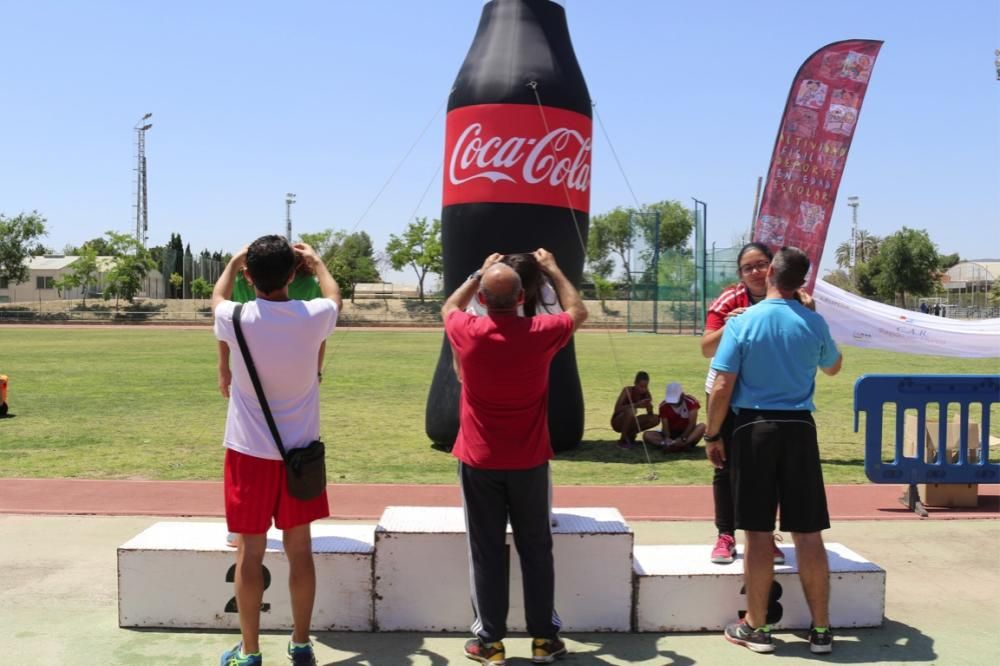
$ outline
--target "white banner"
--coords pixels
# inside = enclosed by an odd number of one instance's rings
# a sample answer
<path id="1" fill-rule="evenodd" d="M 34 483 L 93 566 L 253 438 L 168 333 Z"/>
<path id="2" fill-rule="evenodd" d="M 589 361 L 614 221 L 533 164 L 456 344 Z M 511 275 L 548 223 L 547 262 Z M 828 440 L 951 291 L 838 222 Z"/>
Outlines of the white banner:
<path id="1" fill-rule="evenodd" d="M 813 294 L 818 312 L 824 316 L 836 341 L 841 344 L 906 353 L 977 358 L 1000 357 L 1000 319 L 958 320 L 910 311 L 872 301 L 843 290 L 823 280 L 817 280 Z"/>

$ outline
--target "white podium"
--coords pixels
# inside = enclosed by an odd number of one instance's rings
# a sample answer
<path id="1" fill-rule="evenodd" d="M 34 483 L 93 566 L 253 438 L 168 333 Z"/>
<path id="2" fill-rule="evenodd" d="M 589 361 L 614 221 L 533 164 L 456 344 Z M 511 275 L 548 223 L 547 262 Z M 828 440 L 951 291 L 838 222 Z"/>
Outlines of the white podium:
<path id="1" fill-rule="evenodd" d="M 234 549 L 225 546 L 226 528 L 225 523 L 179 522 L 158 522 L 118 548 L 118 575 L 119 625 L 123 627 L 153 627 L 231 629 L 239 627 L 233 588 L 235 569 Z M 312 525 L 313 547 L 317 578 L 317 589 L 313 618 L 314 630 L 370 631 L 372 627 L 372 559 L 374 530 L 372 525 L 330 525 L 321 523 Z M 267 630 L 291 629 L 292 621 L 288 588 L 288 563 L 283 551 L 280 531 L 272 530 L 268 535 L 268 548 L 264 561 L 266 586 L 261 613 L 261 628 Z"/>
<path id="2" fill-rule="evenodd" d="M 706 545 L 660 545 L 635 547 L 636 605 L 636 630 L 642 632 L 667 632 L 720 630 L 737 618 L 737 611 L 746 607 L 743 585 L 742 546 L 736 562 L 726 565 L 712 564 L 709 559 L 711 547 Z M 830 568 L 831 590 L 830 609 L 832 626 L 837 628 L 878 626 L 882 624 L 884 612 L 886 571 L 840 544 L 826 544 Z M 775 580 L 781 591 L 776 603 L 781 605 L 781 620 L 773 625 L 780 629 L 804 629 L 810 626 L 810 615 L 802 592 L 793 546 L 784 546 L 786 564 L 775 566 Z"/>
<path id="3" fill-rule="evenodd" d="M 381 631 L 441 631 L 468 632 L 473 619 L 470 594 L 468 549 L 462 509 L 434 507 L 388 507 L 377 525 L 375 539 L 375 626 Z M 618 510 L 605 508 L 567 508 L 555 510 L 559 525 L 553 528 L 553 549 L 556 577 L 555 607 L 562 620 L 564 631 L 629 631 L 631 626 L 632 584 L 631 578 L 633 535 Z M 525 631 L 524 608 L 519 560 L 508 529 L 507 543 L 510 565 L 510 605 L 507 628 L 511 631 Z"/>

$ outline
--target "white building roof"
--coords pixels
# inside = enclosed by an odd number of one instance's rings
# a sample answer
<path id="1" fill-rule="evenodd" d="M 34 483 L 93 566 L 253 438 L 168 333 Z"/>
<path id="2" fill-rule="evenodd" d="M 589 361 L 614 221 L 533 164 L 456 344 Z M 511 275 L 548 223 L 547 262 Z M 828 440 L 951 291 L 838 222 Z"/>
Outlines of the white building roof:
<path id="1" fill-rule="evenodd" d="M 30 271 L 34 271 L 38 270 L 47 271 L 58 271 L 72 265 L 79 257 L 78 255 L 47 255 L 32 257 L 26 261 Z M 111 268 L 114 261 L 114 257 L 108 256 L 99 256 L 97 259 L 98 270 L 105 272 Z"/>
<path id="2" fill-rule="evenodd" d="M 995 282 L 1000 274 L 1000 261 L 990 260 L 985 260 L 977 261 L 974 260 L 970 261 L 963 261 L 950 268 L 946 273 L 952 284 L 959 282 Z"/>

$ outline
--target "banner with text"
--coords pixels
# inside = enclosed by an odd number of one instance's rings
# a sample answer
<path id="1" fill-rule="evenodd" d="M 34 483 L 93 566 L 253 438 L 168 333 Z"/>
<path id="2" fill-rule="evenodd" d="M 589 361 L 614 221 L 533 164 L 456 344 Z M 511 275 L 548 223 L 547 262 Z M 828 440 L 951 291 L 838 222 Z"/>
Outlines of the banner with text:
<path id="1" fill-rule="evenodd" d="M 804 62 L 793 81 L 779 129 L 754 230 L 754 239 L 772 247 L 795 246 L 806 252 L 812 265 L 805 287 L 811 292 L 815 282 L 837 193 L 865 94 L 882 41 L 848 40 L 830 44 L 817 51 Z"/>

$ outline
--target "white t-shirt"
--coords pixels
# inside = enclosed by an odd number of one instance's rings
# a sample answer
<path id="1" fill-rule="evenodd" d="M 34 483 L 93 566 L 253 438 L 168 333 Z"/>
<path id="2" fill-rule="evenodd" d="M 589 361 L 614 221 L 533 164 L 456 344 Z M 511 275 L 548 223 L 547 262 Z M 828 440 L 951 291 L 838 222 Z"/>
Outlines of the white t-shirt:
<path id="1" fill-rule="evenodd" d="M 307 445 L 319 437 L 319 412 L 317 362 L 320 345 L 334 330 L 338 315 L 337 305 L 326 297 L 307 301 L 270 301 L 259 299 L 244 304 L 241 317 L 242 330 L 270 408 L 286 451 Z M 277 460 L 281 458 L 260 406 L 235 335 L 232 316 L 237 303 L 225 300 L 215 311 L 214 331 L 217 339 L 230 345 L 232 380 L 224 440 L 225 447 L 254 457 Z"/>

